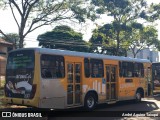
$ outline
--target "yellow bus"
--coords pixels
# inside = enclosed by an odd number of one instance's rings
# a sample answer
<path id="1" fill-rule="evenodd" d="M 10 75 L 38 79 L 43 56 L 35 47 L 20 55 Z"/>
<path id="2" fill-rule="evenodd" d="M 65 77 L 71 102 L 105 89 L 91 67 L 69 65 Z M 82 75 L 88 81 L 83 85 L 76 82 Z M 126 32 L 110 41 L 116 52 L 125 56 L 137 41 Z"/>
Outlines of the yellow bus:
<path id="1" fill-rule="evenodd" d="M 42 48 L 24 48 L 9 52 L 7 61 L 6 72 L 5 97 L 1 100 L 5 103 L 16 104 L 30 106 L 41 108 L 45 108 L 64 109 L 68 108 L 84 106 L 88 110 L 93 110 L 97 104 L 104 103 L 112 104 L 118 101 L 127 100 L 132 100 L 141 101 L 141 98 L 145 97 L 151 94 L 151 90 L 148 89 L 148 85 L 150 84 L 151 76 L 151 65 L 150 60 L 129 58 L 125 57 L 111 56 L 99 54 L 78 52 L 63 50 L 52 49 Z"/>
<path id="2" fill-rule="evenodd" d="M 153 88 L 153 93 L 155 94 L 159 94 L 160 92 L 160 62 L 155 62 L 157 63 L 152 63 L 152 74 Z"/>

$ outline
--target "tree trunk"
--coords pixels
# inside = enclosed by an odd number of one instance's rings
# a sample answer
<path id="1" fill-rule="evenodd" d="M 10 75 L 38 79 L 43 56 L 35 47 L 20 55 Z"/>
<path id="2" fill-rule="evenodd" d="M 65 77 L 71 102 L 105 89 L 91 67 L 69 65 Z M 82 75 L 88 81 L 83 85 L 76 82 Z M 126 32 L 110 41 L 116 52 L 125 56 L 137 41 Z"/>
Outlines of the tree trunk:
<path id="1" fill-rule="evenodd" d="M 125 57 L 127 57 L 128 56 L 127 51 L 126 49 L 125 51 Z"/>
<path id="2" fill-rule="evenodd" d="M 20 30 L 19 33 L 19 48 L 23 48 L 23 46 L 24 38 L 22 30 Z"/>
<path id="3" fill-rule="evenodd" d="M 138 54 L 134 53 L 133 56 L 134 54 L 134 58 L 136 58 L 136 55 Z"/>
<path id="4" fill-rule="evenodd" d="M 19 43 L 19 48 L 23 48 L 23 39 L 21 37 Z"/>
<path id="5" fill-rule="evenodd" d="M 120 41 L 119 37 L 120 31 L 117 31 L 117 37 L 116 35 L 117 44 L 116 51 L 116 55 L 119 55 L 119 51 Z"/>
<path id="6" fill-rule="evenodd" d="M 19 48 L 23 48 L 24 46 L 23 47 L 24 43 L 23 45 L 24 41 L 24 37 L 23 33 L 24 35 L 25 22 L 23 21 L 25 21 L 22 17 L 21 20 L 21 27 L 19 29 Z"/>

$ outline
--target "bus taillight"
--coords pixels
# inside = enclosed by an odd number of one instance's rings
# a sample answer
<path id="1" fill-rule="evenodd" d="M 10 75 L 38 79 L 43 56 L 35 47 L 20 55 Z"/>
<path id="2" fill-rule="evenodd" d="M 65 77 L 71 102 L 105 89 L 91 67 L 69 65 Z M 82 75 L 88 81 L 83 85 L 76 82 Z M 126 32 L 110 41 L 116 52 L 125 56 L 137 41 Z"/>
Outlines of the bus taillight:
<path id="1" fill-rule="evenodd" d="M 36 92 L 37 85 L 35 84 L 32 85 L 32 90 L 30 98 L 32 99 L 34 96 Z"/>

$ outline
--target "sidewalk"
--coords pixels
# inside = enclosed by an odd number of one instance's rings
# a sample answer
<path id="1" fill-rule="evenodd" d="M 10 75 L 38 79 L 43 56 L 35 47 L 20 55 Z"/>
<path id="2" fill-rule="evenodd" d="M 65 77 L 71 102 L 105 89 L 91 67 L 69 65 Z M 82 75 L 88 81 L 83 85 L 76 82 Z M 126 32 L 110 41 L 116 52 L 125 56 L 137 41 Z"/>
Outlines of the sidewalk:
<path id="1" fill-rule="evenodd" d="M 156 111 L 160 112 L 160 94 L 156 94 L 158 95 L 154 95 L 149 97 L 143 98 L 143 101 L 147 101 L 154 102 L 155 103 L 158 108 L 159 106 L 159 109 L 155 110 L 152 111 L 155 112 L 153 111 L 158 112 Z"/>

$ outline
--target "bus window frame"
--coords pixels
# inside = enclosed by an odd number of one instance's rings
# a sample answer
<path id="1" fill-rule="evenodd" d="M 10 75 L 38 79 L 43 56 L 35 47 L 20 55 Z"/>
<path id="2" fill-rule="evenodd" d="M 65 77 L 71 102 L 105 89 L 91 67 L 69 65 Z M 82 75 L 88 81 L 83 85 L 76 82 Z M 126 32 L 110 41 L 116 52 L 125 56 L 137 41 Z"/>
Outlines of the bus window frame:
<path id="1" fill-rule="evenodd" d="M 139 62 L 135 62 L 123 61 L 119 61 L 119 76 L 122 77 L 126 78 L 127 77 L 132 78 L 130 77 L 139 78 L 144 78 L 144 64 Z M 130 66 L 133 68 L 132 71 L 132 76 L 127 76 L 129 75 L 125 76 L 124 75 L 124 70 L 123 65 L 124 63 L 128 63 L 127 64 L 128 68 L 127 66 L 126 68 L 132 69 L 130 68 L 129 67 Z M 137 70 L 138 68 L 138 72 L 140 72 L 140 73 L 137 77 L 135 74 L 135 67 L 136 63 L 138 66 Z M 128 65 L 130 63 L 132 63 L 132 67 L 131 65 Z M 127 70 L 128 72 L 128 69 Z"/>
<path id="2" fill-rule="evenodd" d="M 89 78 L 91 75 L 90 69 L 91 71 L 90 66 L 90 62 L 89 58 L 84 58 L 84 73 L 86 78 Z M 87 60 L 88 64 L 87 62 L 88 66 L 88 69 L 86 69 L 86 65 L 85 65 Z M 88 72 L 88 73 L 87 74 L 87 72 Z"/>
<path id="3" fill-rule="evenodd" d="M 64 56 L 60 55 L 56 55 L 52 54 L 54 55 L 50 54 L 41 54 L 40 59 L 40 74 L 42 79 L 64 79 L 65 77 L 65 60 Z M 53 74 L 52 77 L 48 77 L 48 78 L 42 76 L 42 68 L 43 70 L 42 65 L 42 59 L 43 55 L 51 57 L 56 57 L 54 58 L 54 62 L 56 65 L 56 60 L 55 58 L 59 57 L 61 57 L 63 60 L 63 70 L 64 76 L 62 77 L 53 77 Z M 54 67 L 54 69 L 58 66 L 54 65 L 56 66 L 53 67 L 49 69 L 53 69 Z M 61 64 L 60 62 L 59 64 Z M 59 65 L 58 67 L 60 67 Z M 52 61 L 52 60 L 51 59 L 51 61 Z M 61 60 L 61 62 L 62 62 L 62 61 Z"/>
<path id="4" fill-rule="evenodd" d="M 134 77 L 140 78 L 144 78 L 144 64 L 143 63 L 135 62 L 134 65 L 134 69 L 133 71 Z M 136 72 L 137 72 L 135 68 L 136 64 L 137 66 L 138 73 L 137 74 L 136 76 L 135 73 Z"/>
<path id="5" fill-rule="evenodd" d="M 134 77 L 133 72 L 134 70 L 133 69 L 134 65 L 133 62 L 127 61 L 122 61 L 121 65 L 122 67 L 121 66 L 122 70 L 121 68 L 122 72 L 122 76 L 126 78 L 130 78 Z M 128 71 L 127 72 L 127 73 L 124 72 Z M 131 75 L 128 74 L 132 73 L 131 74 Z M 125 65 L 125 69 L 124 67 Z"/>
<path id="6" fill-rule="evenodd" d="M 34 61 L 32 61 L 33 65 L 31 68 L 34 70 L 36 66 L 35 67 L 36 62 L 35 58 L 36 60 L 35 56 L 35 52 L 32 50 L 23 50 L 23 52 L 27 52 L 25 51 L 29 52 L 27 51 L 32 52 L 33 52 L 32 60 Z M 14 70 L 15 68 L 9 68 L 8 67 L 10 57 L 7 58 L 6 65 L 7 63 L 6 67 L 6 71 L 8 69 L 10 69 Z M 8 57 L 10 55 L 11 56 L 10 54 L 18 54 L 16 53 L 20 54 L 24 54 L 20 52 L 22 51 L 16 51 L 18 52 L 13 52 L 9 53 Z M 17 68 L 15 69 L 25 69 L 23 68 Z M 26 68 L 29 69 L 30 69 L 30 67 Z M 12 57 L 13 57 L 14 56 L 12 56 Z"/>
<path id="7" fill-rule="evenodd" d="M 103 78 L 104 76 L 104 64 L 102 59 L 97 59 L 91 58 L 90 61 L 90 72 L 91 78 Z M 99 76 L 93 76 L 94 70 L 94 66 L 92 66 L 96 63 L 97 64 L 98 62 L 98 66 L 100 63 L 102 67 L 102 73 L 101 74 L 102 76 L 99 75 L 100 70 L 99 72 L 99 65 L 97 69 L 98 70 L 97 73 L 98 71 L 97 75 Z"/>

